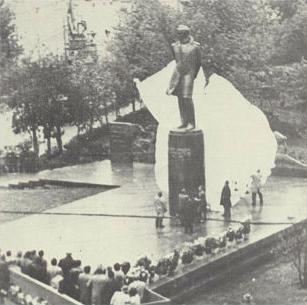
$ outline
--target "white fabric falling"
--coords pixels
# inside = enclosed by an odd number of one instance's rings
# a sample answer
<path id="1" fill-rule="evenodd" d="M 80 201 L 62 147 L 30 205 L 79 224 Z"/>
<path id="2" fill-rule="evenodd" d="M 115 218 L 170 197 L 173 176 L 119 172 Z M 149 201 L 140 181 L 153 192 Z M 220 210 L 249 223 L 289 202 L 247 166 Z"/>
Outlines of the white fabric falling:
<path id="1" fill-rule="evenodd" d="M 232 190 L 232 200 L 234 204 L 240 197 L 244 196 L 250 182 L 250 177 L 260 168 L 264 183 L 275 165 L 275 159 L 277 148 L 277 143 L 275 137 L 263 112 L 246 100 L 238 90 L 226 79 L 216 74 L 211 75 L 209 83 L 205 88 L 205 77 L 201 70 L 194 84 L 193 98 L 194 102 L 197 128 L 203 130 L 205 141 L 205 167 L 207 198 L 213 210 L 220 210 L 219 199 L 221 190 L 225 181 L 229 179 Z M 138 84 L 139 91 L 146 106 L 159 123 L 156 144 L 156 161 L 155 168 L 156 182 L 163 192 L 168 192 L 168 134 L 170 130 L 176 128 L 180 123 L 179 111 L 176 97 L 166 95 L 166 89 L 175 65 L 173 60 L 165 68 Z"/>

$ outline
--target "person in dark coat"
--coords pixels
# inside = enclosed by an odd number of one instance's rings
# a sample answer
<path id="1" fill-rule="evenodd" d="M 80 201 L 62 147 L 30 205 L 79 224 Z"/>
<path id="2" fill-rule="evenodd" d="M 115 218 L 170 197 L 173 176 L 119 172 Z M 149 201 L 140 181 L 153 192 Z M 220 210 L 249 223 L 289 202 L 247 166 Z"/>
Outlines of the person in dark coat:
<path id="1" fill-rule="evenodd" d="M 67 295 L 68 295 L 76 300 L 79 300 L 80 298 L 80 291 L 78 283 L 78 281 L 80 273 L 82 273 L 81 262 L 80 260 L 75 260 L 72 268 L 70 269 L 69 274 L 69 278 L 66 282 L 67 285 L 66 286 L 67 292 L 66 290 Z"/>
<path id="2" fill-rule="evenodd" d="M 113 271 L 112 268 L 108 268 L 107 272 L 108 276 L 108 280 L 102 292 L 102 303 L 105 304 L 110 304 L 112 297 L 116 291 L 120 291 L 121 289 L 120 285 L 119 285 L 118 281 L 115 280 L 115 276 Z"/>
<path id="3" fill-rule="evenodd" d="M 41 265 L 45 267 L 47 267 L 47 262 L 44 257 L 44 252 L 45 251 L 41 250 L 38 252 L 38 256 L 41 262 Z"/>
<path id="4" fill-rule="evenodd" d="M 29 275 L 31 270 L 30 271 L 31 267 L 30 267 L 32 263 L 31 257 L 31 253 L 28 251 L 24 254 L 23 258 L 20 263 L 21 271 L 26 274 Z"/>
<path id="5" fill-rule="evenodd" d="M 178 211 L 177 211 L 180 221 L 181 225 L 184 225 L 183 214 L 184 207 L 185 207 L 189 200 L 190 200 L 188 195 L 186 189 L 183 188 L 180 192 L 178 196 Z"/>
<path id="6" fill-rule="evenodd" d="M 59 262 L 58 266 L 62 268 L 63 274 L 64 279 L 69 278 L 70 272 L 70 271 L 75 265 L 75 261 L 72 257 L 71 253 L 67 253 L 65 258 L 61 259 Z"/>
<path id="7" fill-rule="evenodd" d="M 197 216 L 200 222 L 202 223 L 206 221 L 207 215 L 207 205 L 206 194 L 205 189 L 203 185 L 200 185 L 198 189 L 198 192 L 195 198 L 193 199 L 196 201 L 197 209 Z"/>
<path id="8" fill-rule="evenodd" d="M 229 181 L 226 181 L 224 186 L 222 190 L 220 204 L 221 205 L 224 207 L 224 213 L 223 215 L 224 217 L 229 219 L 231 216 L 231 191 L 229 185 Z"/>
<path id="9" fill-rule="evenodd" d="M 1 290 L 8 292 L 8 291 L 10 287 L 10 278 L 9 265 L 6 261 L 6 259 L 4 255 L 0 257 L 0 290 L 3 291 Z M 0 293 L 0 304 L 6 304 L 5 298 L 5 294 Z"/>
<path id="10" fill-rule="evenodd" d="M 194 201 L 188 196 L 188 198 L 185 203 L 182 207 L 182 217 L 184 228 L 184 232 L 188 234 L 192 234 L 193 233 L 193 229 L 196 213 L 196 205 Z"/>
<path id="11" fill-rule="evenodd" d="M 0 290 L 2 289 L 6 291 L 8 291 L 10 286 L 10 277 L 9 266 L 6 260 L 5 256 L 1 256 L 0 261 Z"/>
<path id="12" fill-rule="evenodd" d="M 46 265 L 42 264 L 40 257 L 36 257 L 32 263 L 29 268 L 30 270 L 29 275 L 35 279 L 39 281 L 47 284 L 48 283 L 47 270 Z"/>
<path id="13" fill-rule="evenodd" d="M 80 274 L 78 280 L 78 284 L 80 291 L 80 302 L 85 305 L 90 305 L 91 303 L 91 290 L 89 286 L 88 287 L 88 283 L 90 280 L 92 275 L 90 274 L 91 268 L 90 266 L 85 266 L 84 268 L 84 272 Z"/>

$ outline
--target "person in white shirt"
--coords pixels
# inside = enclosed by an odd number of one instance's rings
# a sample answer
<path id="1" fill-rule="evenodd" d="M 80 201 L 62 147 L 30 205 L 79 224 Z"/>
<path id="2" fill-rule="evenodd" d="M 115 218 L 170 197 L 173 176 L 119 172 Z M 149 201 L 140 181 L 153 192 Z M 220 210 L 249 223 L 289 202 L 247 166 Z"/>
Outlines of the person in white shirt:
<path id="1" fill-rule="evenodd" d="M 57 261 L 54 257 L 51 261 L 51 265 L 48 265 L 47 268 L 47 276 L 48 282 L 53 288 L 58 289 L 58 282 L 62 279 L 63 275 L 62 269 L 58 266 L 57 265 Z"/>
<path id="2" fill-rule="evenodd" d="M 156 215 L 156 219 L 155 226 L 156 224 L 156 229 L 163 228 L 164 228 L 163 223 L 163 221 L 164 215 L 167 210 L 165 200 L 163 197 L 162 192 L 158 192 L 157 196 L 155 198 L 154 203 L 156 211 L 157 217 Z"/>
<path id="3" fill-rule="evenodd" d="M 132 287 L 132 288 L 129 289 L 130 303 L 132 305 L 137 305 L 141 304 L 141 299 L 137 291 L 137 289 Z"/>
<path id="4" fill-rule="evenodd" d="M 128 286 L 123 286 L 121 290 L 122 291 L 116 291 L 113 295 L 110 302 L 110 305 L 126 305 L 131 304 L 130 302 L 130 298 L 128 294 Z"/>
<path id="5" fill-rule="evenodd" d="M 262 176 L 260 170 L 258 170 L 256 175 L 253 175 L 252 178 L 251 188 L 252 196 L 252 205 L 255 206 L 256 204 L 257 194 L 258 194 L 261 207 L 263 204 L 263 195 L 261 191 L 262 185 Z"/>
<path id="6" fill-rule="evenodd" d="M 129 286 L 129 289 L 134 288 L 136 289 L 141 301 L 143 300 L 145 288 L 146 288 L 146 284 L 148 280 L 148 276 L 146 272 L 141 272 L 140 275 L 140 277 L 136 280 L 132 282 Z"/>

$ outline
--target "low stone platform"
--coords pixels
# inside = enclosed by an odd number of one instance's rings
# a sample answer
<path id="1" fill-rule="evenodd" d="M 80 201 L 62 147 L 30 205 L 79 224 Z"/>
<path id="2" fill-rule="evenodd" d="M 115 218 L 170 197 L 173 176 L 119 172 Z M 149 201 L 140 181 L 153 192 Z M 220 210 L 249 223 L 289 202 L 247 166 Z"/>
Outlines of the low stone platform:
<path id="1" fill-rule="evenodd" d="M 92 183 L 80 182 L 61 180 L 40 179 L 38 180 L 30 180 L 26 182 L 20 182 L 17 184 L 9 184 L 8 187 L 10 189 L 17 189 L 21 190 L 26 189 L 33 189 L 43 187 L 53 186 L 57 187 L 74 188 L 99 188 L 103 190 L 104 191 L 119 187 L 118 185 L 109 185 Z"/>

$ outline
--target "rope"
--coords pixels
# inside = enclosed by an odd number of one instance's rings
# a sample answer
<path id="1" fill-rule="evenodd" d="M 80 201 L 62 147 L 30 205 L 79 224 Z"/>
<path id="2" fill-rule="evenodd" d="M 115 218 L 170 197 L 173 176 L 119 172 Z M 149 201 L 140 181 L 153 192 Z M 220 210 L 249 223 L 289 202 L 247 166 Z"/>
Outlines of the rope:
<path id="1" fill-rule="evenodd" d="M 35 215 L 67 216 L 71 216 L 94 217 L 103 217 L 126 218 L 134 218 L 151 219 L 155 219 L 157 216 L 145 215 L 138 215 L 120 214 L 116 214 L 94 213 L 83 213 L 61 212 L 50 212 L 42 211 L 44 212 L 36 211 L 38 212 L 32 211 L 20 211 L 4 210 L 0 210 L 0 214 Z M 266 222 L 262 221 L 258 222 L 254 222 L 250 221 L 250 225 L 293 225 L 295 222 Z M 217 218 L 207 218 L 206 221 L 213 221 L 226 223 L 235 223 L 239 224 L 243 222 L 240 220 L 223 219 Z M 165 216 L 164 219 L 178 219 L 177 217 L 169 216 Z"/>

